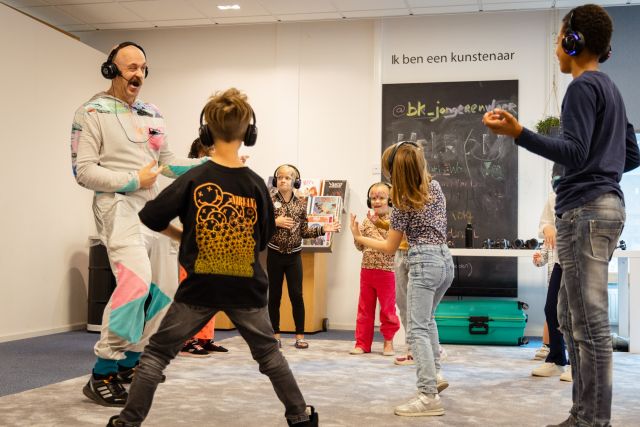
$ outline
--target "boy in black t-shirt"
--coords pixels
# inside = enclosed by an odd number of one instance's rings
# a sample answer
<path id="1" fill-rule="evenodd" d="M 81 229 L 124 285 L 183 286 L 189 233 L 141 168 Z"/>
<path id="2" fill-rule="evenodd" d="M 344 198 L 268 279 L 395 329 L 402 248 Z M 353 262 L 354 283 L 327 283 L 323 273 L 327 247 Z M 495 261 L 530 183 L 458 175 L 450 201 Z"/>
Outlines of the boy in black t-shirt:
<path id="1" fill-rule="evenodd" d="M 621 94 L 611 79 L 599 70 L 599 64 L 609 57 L 611 50 L 612 20 L 602 7 L 591 4 L 576 7 L 563 18 L 561 30 L 558 35 L 556 52 L 561 72 L 572 75 L 573 80 L 568 87 L 562 103 L 562 135 L 557 138 L 538 135 L 525 128 L 508 112 L 501 110 L 487 111 L 482 120 L 493 132 L 514 137 L 516 144 L 563 166 L 566 170 L 554 187 L 557 195 L 555 207 L 558 257 L 563 273 L 558 298 L 558 320 L 568 348 L 573 379 L 573 403 L 569 417 L 557 426 L 609 426 L 611 417 L 612 387 L 612 349 L 608 311 L 607 281 L 608 265 L 625 222 L 623 194 L 619 183 L 623 173 L 639 166 L 640 158 L 635 134 L 627 119 L 625 107 Z"/>
<path id="2" fill-rule="evenodd" d="M 200 138 L 204 144 L 210 146 L 215 142 L 215 150 L 210 161 L 185 173 L 140 211 L 139 217 L 146 226 L 180 241 L 179 264 L 180 285 L 173 302 L 158 330 L 145 349 L 131 387 L 126 405 L 120 414 L 110 419 L 108 426 L 140 426 L 148 414 L 157 385 L 163 378 L 162 372 L 183 346 L 184 341 L 194 335 L 220 310 L 227 314 L 249 346 L 253 357 L 259 364 L 261 372 L 268 376 L 278 397 L 285 406 L 285 416 L 290 426 L 318 426 L 318 417 L 312 406 L 307 406 L 290 369 L 277 344 L 267 311 L 267 278 L 258 261 L 259 252 L 264 250 L 275 229 L 274 210 L 267 188 L 261 177 L 244 165 L 237 152 L 243 143 L 253 145 L 257 136 L 253 111 L 244 94 L 233 88 L 213 96 L 203 109 L 203 116 L 207 124 L 200 127 Z M 183 231 L 169 223 L 178 216 L 184 226 Z"/>

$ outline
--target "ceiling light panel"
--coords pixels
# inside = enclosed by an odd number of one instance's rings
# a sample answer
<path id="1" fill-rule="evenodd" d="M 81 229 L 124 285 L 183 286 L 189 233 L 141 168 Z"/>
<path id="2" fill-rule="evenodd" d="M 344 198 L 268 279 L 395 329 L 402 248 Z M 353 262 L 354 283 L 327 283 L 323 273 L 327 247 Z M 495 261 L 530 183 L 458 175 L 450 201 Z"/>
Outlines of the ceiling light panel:
<path id="1" fill-rule="evenodd" d="M 199 0 L 189 0 L 188 2 L 195 8 L 209 17 L 219 17 L 242 16 L 257 16 L 270 15 L 269 11 L 262 7 L 259 2 L 254 0 L 238 1 L 231 3 L 225 3 L 224 0 Z M 216 7 L 219 5 L 224 5 L 227 4 L 236 4 L 240 5 L 240 10 L 221 10 Z"/>

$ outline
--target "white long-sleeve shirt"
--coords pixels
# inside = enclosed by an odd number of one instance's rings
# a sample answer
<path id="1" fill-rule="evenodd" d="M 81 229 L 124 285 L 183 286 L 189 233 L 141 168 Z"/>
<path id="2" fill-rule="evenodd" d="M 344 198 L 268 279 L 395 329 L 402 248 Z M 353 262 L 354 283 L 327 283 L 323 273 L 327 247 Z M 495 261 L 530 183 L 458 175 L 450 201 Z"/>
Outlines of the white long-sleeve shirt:
<path id="1" fill-rule="evenodd" d="M 136 100 L 132 106 L 104 92 L 95 95 L 77 110 L 74 117 L 71 136 L 71 147 L 73 172 L 79 185 L 98 192 L 118 192 L 127 193 L 141 190 L 137 172 L 154 160 L 158 162 L 158 166 L 164 166 L 162 174 L 171 178 L 175 178 L 193 167 L 202 163 L 208 159 L 199 159 L 177 158 L 169 149 L 165 131 L 165 120 L 155 105 Z M 153 198 L 158 192 L 158 183 L 148 191 L 148 198 Z"/>

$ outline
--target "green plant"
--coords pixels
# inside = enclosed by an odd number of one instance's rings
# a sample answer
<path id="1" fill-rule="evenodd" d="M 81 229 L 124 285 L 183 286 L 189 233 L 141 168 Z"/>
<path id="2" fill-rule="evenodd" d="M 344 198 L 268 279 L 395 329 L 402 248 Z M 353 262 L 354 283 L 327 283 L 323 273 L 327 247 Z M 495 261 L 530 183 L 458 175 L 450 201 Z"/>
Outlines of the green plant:
<path id="1" fill-rule="evenodd" d="M 544 135 L 548 135 L 551 133 L 551 129 L 555 128 L 559 128 L 560 124 L 560 119 L 555 116 L 548 116 L 536 123 L 536 129 L 537 133 Z"/>

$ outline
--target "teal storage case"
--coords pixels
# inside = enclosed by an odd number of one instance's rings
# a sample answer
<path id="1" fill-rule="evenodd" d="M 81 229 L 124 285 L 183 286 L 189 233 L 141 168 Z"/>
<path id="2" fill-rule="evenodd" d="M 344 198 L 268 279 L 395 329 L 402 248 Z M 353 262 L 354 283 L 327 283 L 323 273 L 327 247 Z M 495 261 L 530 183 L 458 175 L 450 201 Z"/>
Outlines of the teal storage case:
<path id="1" fill-rule="evenodd" d="M 440 342 L 444 344 L 486 344 L 509 345 L 522 345 L 528 342 L 524 336 L 524 332 L 528 316 L 524 311 L 528 308 L 527 304 L 519 301 L 489 300 L 470 300 L 468 301 L 441 301 L 436 310 L 435 317 L 439 334 Z"/>

